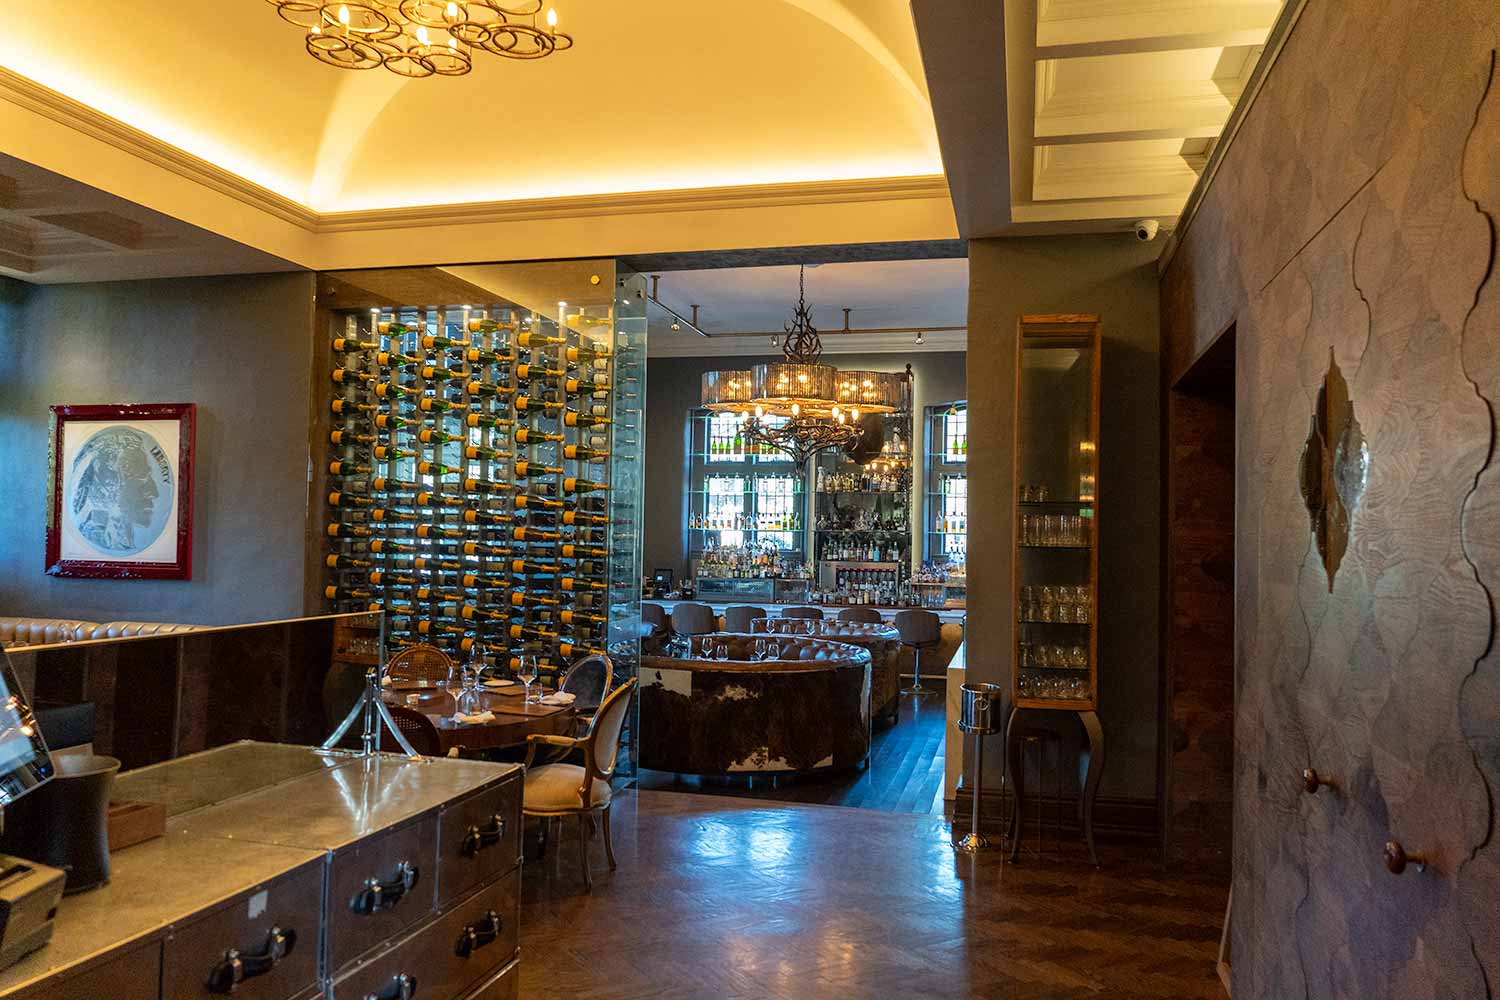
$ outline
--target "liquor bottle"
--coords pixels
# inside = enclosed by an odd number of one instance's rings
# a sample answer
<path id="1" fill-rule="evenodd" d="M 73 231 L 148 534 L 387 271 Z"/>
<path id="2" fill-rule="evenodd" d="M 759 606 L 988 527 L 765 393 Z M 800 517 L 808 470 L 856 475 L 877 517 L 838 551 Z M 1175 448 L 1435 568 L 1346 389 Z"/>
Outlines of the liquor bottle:
<path id="1" fill-rule="evenodd" d="M 577 525 L 607 525 L 610 519 L 607 515 L 595 514 L 575 510 L 566 512 L 563 516 L 563 523 L 570 526 Z"/>
<path id="2" fill-rule="evenodd" d="M 386 572 L 381 570 L 372 570 L 369 575 L 370 583 L 381 586 L 416 586 L 420 581 L 418 577 L 408 574 Z"/>
<path id="3" fill-rule="evenodd" d="M 549 433 L 527 428 L 517 428 L 514 433 L 515 440 L 519 444 L 537 444 L 549 442 L 560 442 L 564 440 L 564 436 L 559 433 Z"/>
<path id="4" fill-rule="evenodd" d="M 597 491 L 606 491 L 610 489 L 608 484 L 580 478 L 568 477 L 563 480 L 563 492 L 568 493 L 583 493 Z"/>
<path id="5" fill-rule="evenodd" d="M 370 544 L 370 551 L 377 554 L 392 553 L 413 553 L 418 551 L 417 547 L 408 543 L 389 539 L 375 539 Z"/>
<path id="6" fill-rule="evenodd" d="M 328 471 L 331 476 L 356 476 L 369 475 L 373 470 L 370 466 L 357 464 L 341 460 L 336 460 L 329 463 Z"/>
<path id="7" fill-rule="evenodd" d="M 546 475 L 562 475 L 565 471 L 559 467 L 554 467 L 523 460 L 514 463 L 513 470 L 514 476 L 519 479 L 524 479 L 531 476 Z"/>
<path id="8" fill-rule="evenodd" d="M 553 574 L 558 572 L 561 568 L 558 564 L 544 563 L 523 559 L 513 559 L 510 564 L 510 571 L 515 575 L 542 574 Z"/>
<path id="9" fill-rule="evenodd" d="M 377 362 L 384 367 L 398 368 L 424 364 L 424 358 L 418 355 L 410 355 L 398 352 L 383 351 L 376 355 Z"/>
<path id="10" fill-rule="evenodd" d="M 471 317 L 468 322 L 468 331 L 472 333 L 503 331 L 514 331 L 518 324 L 514 323 L 503 323 L 495 319 L 484 317 Z"/>
<path id="11" fill-rule="evenodd" d="M 414 451 L 404 451 L 400 449 L 382 445 L 374 448 L 374 455 L 377 460 L 383 462 L 394 462 L 406 458 L 414 458 L 418 457 Z"/>
<path id="12" fill-rule="evenodd" d="M 380 347 L 379 343 L 361 341 L 355 338 L 340 337 L 334 339 L 332 343 L 333 351 L 339 353 L 357 353 L 371 351 L 378 351 Z"/>
<path id="13" fill-rule="evenodd" d="M 421 395 L 421 390 L 391 382 L 382 382 L 373 387 L 377 397 L 384 399 L 396 399 L 417 397 Z"/>
<path id="14" fill-rule="evenodd" d="M 352 415 L 358 413 L 368 413 L 377 409 L 375 404 L 357 402 L 341 398 L 337 398 L 331 401 L 331 411 L 336 414 L 345 415 Z"/>
<path id="15" fill-rule="evenodd" d="M 464 532 L 458 529 L 448 528 L 436 525 L 423 524 L 418 526 L 416 530 L 417 537 L 425 539 L 438 539 L 461 540 L 466 537 Z"/>
<path id="16" fill-rule="evenodd" d="M 564 559 L 603 559 L 608 557 L 607 549 L 593 546 L 570 544 L 565 544 L 560 548 Z"/>
<path id="17" fill-rule="evenodd" d="M 425 476 L 462 475 L 467 471 L 464 467 L 449 466 L 444 464 L 426 461 L 420 461 L 417 466 L 418 472 Z"/>
<path id="18" fill-rule="evenodd" d="M 510 524 L 514 519 L 511 515 L 486 511 L 466 510 L 463 514 L 463 519 L 465 523 L 501 527 Z"/>
<path id="19" fill-rule="evenodd" d="M 508 366 L 514 359 L 513 355 L 499 353 L 494 351 L 471 347 L 463 353 L 465 358 L 471 365 L 492 364 L 498 364 Z"/>
<path id="20" fill-rule="evenodd" d="M 377 324 L 378 333 L 393 337 L 399 337 L 409 333 L 420 333 L 426 329 L 426 319 L 418 318 L 412 326 L 398 321 L 382 321 Z"/>
<path id="21" fill-rule="evenodd" d="M 327 499 L 330 506 L 339 507 L 368 507 L 374 502 L 368 497 L 335 491 L 329 493 Z"/>
<path id="22" fill-rule="evenodd" d="M 529 509 L 534 508 L 560 510 L 566 506 L 563 501 L 534 494 L 518 494 L 514 499 L 514 504 L 517 509 Z"/>
<path id="23" fill-rule="evenodd" d="M 339 522 L 332 522 L 327 525 L 326 532 L 327 536 L 333 538 L 372 537 L 373 531 L 366 526 Z"/>
<path id="24" fill-rule="evenodd" d="M 344 368 L 335 368 L 331 373 L 331 380 L 337 384 L 349 385 L 363 383 L 370 383 L 376 381 L 375 376 L 371 374 Z"/>
<path id="25" fill-rule="evenodd" d="M 470 413 L 465 416 L 466 426 L 473 427 L 504 428 L 514 426 L 515 422 L 513 419 L 496 417 L 478 413 Z"/>
<path id="26" fill-rule="evenodd" d="M 610 451 L 577 445 L 566 445 L 564 449 L 564 458 L 572 460 L 579 460 L 592 463 L 602 463 L 608 460 L 610 456 Z"/>
<path id="27" fill-rule="evenodd" d="M 559 605 L 560 601 L 556 598 L 538 594 L 519 591 L 514 591 L 510 594 L 509 602 L 512 606 L 519 607 L 533 606 L 540 607 L 550 607 Z"/>
<path id="28" fill-rule="evenodd" d="M 467 445 L 465 449 L 465 456 L 472 460 L 485 459 L 497 461 L 514 458 L 514 453 L 475 445 Z"/>
<path id="29" fill-rule="evenodd" d="M 330 601 L 365 600 L 373 599 L 376 595 L 368 590 L 353 588 L 347 589 L 332 584 L 324 587 L 325 598 Z"/>
<path id="30" fill-rule="evenodd" d="M 516 390 L 508 386 L 482 382 L 478 380 L 472 380 L 465 383 L 464 390 L 466 394 L 473 397 L 488 398 L 514 394 Z"/>
<path id="31" fill-rule="evenodd" d="M 329 569 L 344 570 L 368 568 L 373 565 L 370 561 L 340 554 L 331 554 L 326 557 L 325 564 Z"/>
<path id="32" fill-rule="evenodd" d="M 595 580 L 591 580 L 575 577 L 563 576 L 560 581 L 561 588 L 565 591 L 581 591 L 594 590 L 601 591 L 609 589 L 606 583 Z"/>
<path id="33" fill-rule="evenodd" d="M 611 392 L 614 387 L 606 381 L 592 381 L 570 378 L 564 383 L 566 392 L 573 394 L 601 394 Z"/>
<path id="34" fill-rule="evenodd" d="M 531 527 L 516 527 L 512 529 L 511 536 L 515 541 L 532 542 L 556 542 L 561 540 L 562 536 L 560 532 L 547 531 Z"/>
<path id="35" fill-rule="evenodd" d="M 546 413 L 563 410 L 566 406 L 562 401 L 533 396 L 516 396 L 515 406 L 518 412 L 535 412 Z"/>
<path id="36" fill-rule="evenodd" d="M 465 478 L 463 482 L 463 490 L 468 493 L 491 494 L 510 492 L 517 490 L 516 484 L 506 482 L 473 478 Z"/>
<path id="37" fill-rule="evenodd" d="M 375 424 L 377 428 L 390 431 L 405 427 L 411 427 L 416 425 L 416 421 L 392 414 L 382 413 L 375 417 Z"/>
<path id="38" fill-rule="evenodd" d="M 418 404 L 420 411 L 432 413 L 440 413 L 448 411 L 456 411 L 465 409 L 464 404 L 433 397 L 423 397 Z"/>
<path id="39" fill-rule="evenodd" d="M 428 335 L 421 337 L 420 342 L 423 348 L 430 350 L 464 349 L 470 347 L 470 342 L 466 340 L 459 340 L 440 335 Z"/>
<path id="40" fill-rule="evenodd" d="M 553 369 L 534 363 L 518 365 L 515 372 L 517 380 L 526 382 L 545 381 L 551 381 L 562 378 L 566 375 L 565 371 L 558 369 Z"/>
<path id="41" fill-rule="evenodd" d="M 348 445 L 357 443 L 366 444 L 374 444 L 377 440 L 374 435 L 360 434 L 345 430 L 335 430 L 330 432 L 330 442 L 335 445 Z"/>
<path id="42" fill-rule="evenodd" d="M 566 357 L 568 361 L 575 364 L 607 359 L 612 355 L 608 350 L 580 347 L 569 347 L 566 351 Z"/>
<path id="43" fill-rule="evenodd" d="M 559 614 L 560 620 L 566 624 L 578 623 L 583 624 L 607 624 L 608 620 L 607 616 L 569 609 L 564 609 Z"/>
<path id="44" fill-rule="evenodd" d="M 509 627 L 508 633 L 510 638 L 518 640 L 532 639 L 537 640 L 552 640 L 557 638 L 558 632 L 536 627 L 514 624 Z"/>
<path id="45" fill-rule="evenodd" d="M 421 442 L 429 444 L 434 443 L 461 442 L 466 440 L 466 436 L 461 434 L 453 434 L 430 428 L 424 428 L 419 432 L 418 437 Z"/>
<path id="46" fill-rule="evenodd" d="M 415 514 L 386 508 L 377 508 L 369 512 L 370 520 L 385 523 L 414 523 L 419 519 Z"/>
<path id="47" fill-rule="evenodd" d="M 455 497 L 443 496 L 424 491 L 417 494 L 415 502 L 418 507 L 438 507 L 461 508 L 466 507 L 466 500 L 461 497 Z"/>
<path id="48" fill-rule="evenodd" d="M 416 490 L 421 488 L 421 484 L 417 482 L 388 477 L 378 477 L 372 480 L 372 487 L 375 492 L 382 492 L 386 493 Z"/>
<path id="49" fill-rule="evenodd" d="M 462 578 L 462 583 L 465 588 L 502 588 L 509 589 L 512 585 L 509 580 L 499 577 L 473 573 L 465 573 Z"/>
<path id="50" fill-rule="evenodd" d="M 519 347 L 534 348 L 549 346 L 566 344 L 566 338 L 559 336 L 549 336 L 530 331 L 518 333 L 515 340 Z"/>
<path id="51" fill-rule="evenodd" d="M 477 542 L 466 542 L 462 546 L 463 554 L 472 556 L 479 555 L 501 557 L 507 557 L 511 555 L 511 549 L 507 546 L 500 546 Z"/>
<path id="52" fill-rule="evenodd" d="M 609 425 L 612 421 L 609 417 L 591 413 L 581 413 L 574 411 L 568 411 L 564 416 L 564 423 L 571 427 L 588 427 Z"/>
<path id="53" fill-rule="evenodd" d="M 466 564 L 458 561 L 441 559 L 434 559 L 427 557 L 419 557 L 412 560 L 414 568 L 422 570 L 455 571 L 460 571 L 464 569 Z"/>

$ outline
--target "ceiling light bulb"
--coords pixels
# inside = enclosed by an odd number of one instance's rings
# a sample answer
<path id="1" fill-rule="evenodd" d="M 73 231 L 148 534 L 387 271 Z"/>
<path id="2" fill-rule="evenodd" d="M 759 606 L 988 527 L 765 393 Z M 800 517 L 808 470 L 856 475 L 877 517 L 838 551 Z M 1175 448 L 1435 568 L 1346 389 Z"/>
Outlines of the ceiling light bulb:
<path id="1" fill-rule="evenodd" d="M 852 419 L 857 420 L 860 418 L 860 410 L 856 407 L 851 409 L 850 414 L 851 412 Z"/>
<path id="2" fill-rule="evenodd" d="M 673 331 L 677 331 L 681 330 L 681 326 L 679 322 L 674 320 L 669 327 Z"/>
<path id="3" fill-rule="evenodd" d="M 754 408 L 755 415 L 758 419 L 764 416 L 764 410 L 762 406 L 758 405 Z"/>
<path id="4" fill-rule="evenodd" d="M 799 404 L 794 402 L 791 408 L 793 418 L 800 414 L 800 408 Z"/>

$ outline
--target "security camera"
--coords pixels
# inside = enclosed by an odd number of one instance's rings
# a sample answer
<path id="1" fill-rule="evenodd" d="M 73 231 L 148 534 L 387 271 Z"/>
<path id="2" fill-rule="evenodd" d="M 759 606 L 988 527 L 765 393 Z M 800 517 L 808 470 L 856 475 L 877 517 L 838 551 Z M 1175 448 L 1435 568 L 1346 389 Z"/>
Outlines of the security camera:
<path id="1" fill-rule="evenodd" d="M 1148 242 L 1154 240 L 1158 234 L 1160 226 L 1159 221 L 1155 219 L 1141 219 L 1134 224 L 1134 231 L 1136 239 L 1141 242 Z"/>

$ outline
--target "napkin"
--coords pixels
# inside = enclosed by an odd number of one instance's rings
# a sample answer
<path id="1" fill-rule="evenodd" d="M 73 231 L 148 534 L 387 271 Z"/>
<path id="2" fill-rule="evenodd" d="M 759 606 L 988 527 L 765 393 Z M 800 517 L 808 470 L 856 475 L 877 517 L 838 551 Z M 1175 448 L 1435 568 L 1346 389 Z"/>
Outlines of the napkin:
<path id="1" fill-rule="evenodd" d="M 574 694 L 567 692 L 555 692 L 540 698 L 540 704 L 551 706 L 567 706 L 572 704 L 577 699 Z"/>
<path id="2" fill-rule="evenodd" d="M 467 725 L 481 725 L 489 723 L 493 721 L 495 717 L 491 711 L 485 711 L 480 713 L 474 714 L 457 713 L 456 718 L 459 723 Z"/>

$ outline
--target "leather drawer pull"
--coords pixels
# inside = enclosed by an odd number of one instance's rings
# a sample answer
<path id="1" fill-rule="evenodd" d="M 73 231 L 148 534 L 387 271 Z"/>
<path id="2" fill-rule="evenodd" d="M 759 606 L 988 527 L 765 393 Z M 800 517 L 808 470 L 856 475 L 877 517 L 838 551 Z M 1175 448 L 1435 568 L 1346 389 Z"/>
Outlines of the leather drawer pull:
<path id="1" fill-rule="evenodd" d="M 365 887 L 359 891 L 351 901 L 350 906 L 354 913 L 367 916 L 395 907 L 419 881 L 419 869 L 405 860 L 398 864 L 395 875 L 389 880 L 385 881 L 372 877 L 366 880 Z"/>
<path id="2" fill-rule="evenodd" d="M 502 920 L 495 911 L 489 910 L 481 921 L 468 925 L 463 929 L 455 947 L 455 954 L 462 958 L 468 958 L 474 952 L 492 943 L 499 938 L 502 928 Z"/>
<path id="3" fill-rule="evenodd" d="M 1400 843 L 1394 840 L 1386 842 L 1383 853 L 1384 864 L 1392 874 L 1399 875 L 1403 873 L 1409 864 L 1415 867 L 1418 872 L 1426 871 L 1427 859 L 1424 853 L 1407 853 Z"/>
<path id="4" fill-rule="evenodd" d="M 269 972 L 294 950 L 297 937 L 295 930 L 273 927 L 269 932 L 264 950 L 257 954 L 244 954 L 233 948 L 227 950 L 222 961 L 211 970 L 206 984 L 209 991 L 218 994 L 232 994 L 240 983 Z"/>
<path id="5" fill-rule="evenodd" d="M 494 814 L 488 827 L 482 828 L 477 825 L 470 826 L 462 844 L 462 853 L 465 857 L 473 858 L 483 849 L 498 844 L 503 836 L 505 828 L 505 819 L 498 814 Z"/>
<path id="6" fill-rule="evenodd" d="M 415 978 L 402 973 L 394 976 L 386 988 L 378 993 L 368 993 L 363 1000 L 412 1000 L 417 994 L 417 982 Z"/>

